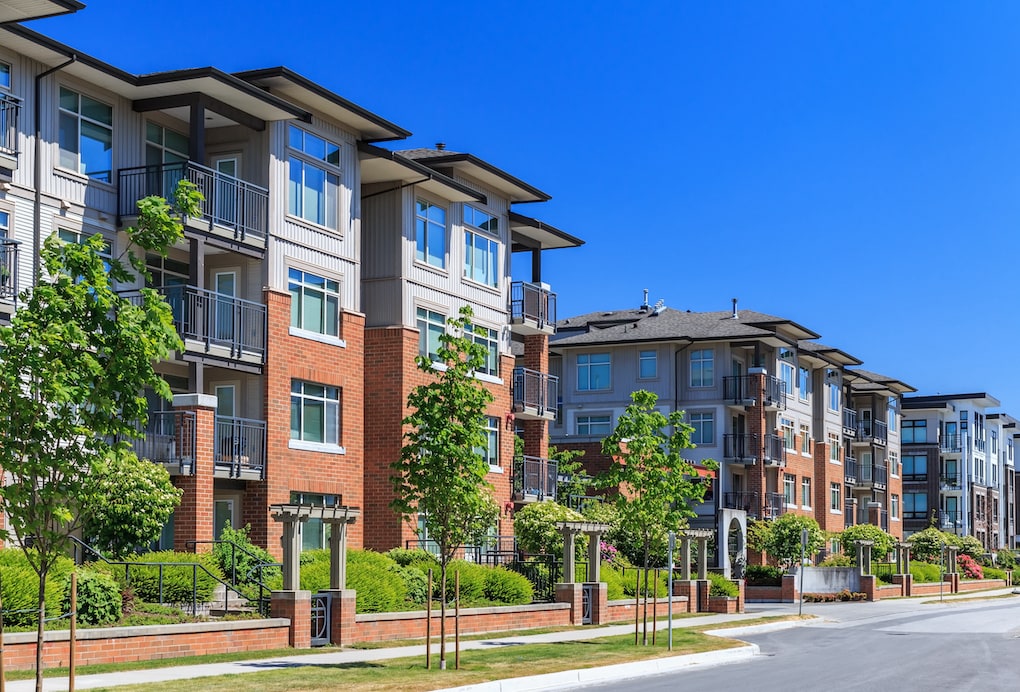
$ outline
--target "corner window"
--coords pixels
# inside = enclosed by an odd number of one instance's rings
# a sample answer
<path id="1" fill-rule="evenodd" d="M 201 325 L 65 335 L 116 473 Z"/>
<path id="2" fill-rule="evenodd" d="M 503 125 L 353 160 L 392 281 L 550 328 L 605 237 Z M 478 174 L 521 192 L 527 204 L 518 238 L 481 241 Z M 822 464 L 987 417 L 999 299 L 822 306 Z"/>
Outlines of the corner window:
<path id="1" fill-rule="evenodd" d="M 498 331 L 477 324 L 470 327 L 470 335 L 473 342 L 482 346 L 485 350 L 485 364 L 477 371 L 497 377 L 499 376 L 499 346 Z"/>
<path id="2" fill-rule="evenodd" d="M 830 483 L 830 511 L 842 512 L 841 493 L 841 485 L 838 483 Z"/>
<path id="3" fill-rule="evenodd" d="M 440 338 L 446 331 L 446 319 L 443 314 L 423 308 L 417 308 L 416 325 L 419 331 L 419 354 L 430 358 L 434 360 L 438 359 L 438 352 L 441 346 Z"/>
<path id="4" fill-rule="evenodd" d="M 416 260 L 424 262 L 439 268 L 445 268 L 446 262 L 446 242 L 447 232 L 445 208 L 419 198 L 416 202 Z"/>
<path id="5" fill-rule="evenodd" d="M 801 424 L 800 428 L 801 444 L 801 452 L 804 454 L 810 454 L 811 450 L 811 438 L 809 426 Z"/>
<path id="6" fill-rule="evenodd" d="M 146 165 L 150 166 L 160 164 L 188 161 L 189 141 L 188 137 L 153 123 L 146 122 Z"/>
<path id="7" fill-rule="evenodd" d="M 607 414 L 605 415 L 588 415 L 578 416 L 576 420 L 577 436 L 602 436 L 611 434 L 611 416 Z"/>
<path id="8" fill-rule="evenodd" d="M 834 383 L 830 383 L 827 385 L 828 389 L 828 407 L 830 411 L 840 411 L 840 390 L 838 384 Z"/>
<path id="9" fill-rule="evenodd" d="M 828 435 L 828 439 L 830 454 L 830 462 L 839 464 L 841 460 L 841 441 L 839 436 L 830 432 Z"/>
<path id="10" fill-rule="evenodd" d="M 340 437 L 340 388 L 295 380 L 292 382 L 291 399 L 291 439 L 307 442 L 334 445 L 339 445 Z"/>
<path id="11" fill-rule="evenodd" d="M 497 217 L 470 206 L 464 204 L 465 247 L 465 255 L 464 276 L 476 282 L 495 287 L 499 281 L 499 260 L 498 223 Z"/>
<path id="12" fill-rule="evenodd" d="M 340 303 L 339 282 L 296 269 L 290 268 L 288 279 L 288 287 L 291 297 L 291 326 L 320 334 L 337 337 L 339 333 L 339 307 Z"/>
<path id="13" fill-rule="evenodd" d="M 500 418 L 487 415 L 484 422 L 484 431 L 486 439 L 486 444 L 482 447 L 475 448 L 475 452 L 482 456 L 486 464 L 492 467 L 499 466 L 499 436 Z"/>
<path id="14" fill-rule="evenodd" d="M 887 415 L 888 429 L 891 433 L 897 431 L 898 409 L 898 397 L 888 397 L 888 404 Z"/>
<path id="15" fill-rule="evenodd" d="M 288 213 L 308 221 L 334 230 L 338 229 L 340 145 L 291 125 L 289 130 L 288 151 L 289 176 L 288 195 Z"/>
<path id="16" fill-rule="evenodd" d="M 59 165 L 103 182 L 111 183 L 112 159 L 112 107 L 61 86 L 59 92 Z"/>
<path id="17" fill-rule="evenodd" d="M 690 441 L 695 444 L 702 445 L 713 445 L 715 441 L 714 432 L 714 414 L 710 412 L 706 413 L 692 413 L 688 414 L 688 419 L 690 424 L 694 429 L 691 435 Z"/>
<path id="18" fill-rule="evenodd" d="M 593 391 L 606 390 L 610 389 L 611 368 L 610 354 L 605 353 L 599 354 L 578 354 L 577 359 L 577 387 L 579 391 Z"/>
<path id="19" fill-rule="evenodd" d="M 780 370 L 781 380 L 783 384 L 785 394 L 793 396 L 794 388 L 794 366 L 787 362 L 781 363 Z"/>
<path id="20" fill-rule="evenodd" d="M 639 371 L 638 376 L 642 379 L 651 379 L 657 377 L 657 353 L 653 350 L 644 350 L 639 352 Z"/>
<path id="21" fill-rule="evenodd" d="M 710 387 L 714 385 L 714 351 L 710 349 L 695 350 L 690 352 L 690 387 Z"/>

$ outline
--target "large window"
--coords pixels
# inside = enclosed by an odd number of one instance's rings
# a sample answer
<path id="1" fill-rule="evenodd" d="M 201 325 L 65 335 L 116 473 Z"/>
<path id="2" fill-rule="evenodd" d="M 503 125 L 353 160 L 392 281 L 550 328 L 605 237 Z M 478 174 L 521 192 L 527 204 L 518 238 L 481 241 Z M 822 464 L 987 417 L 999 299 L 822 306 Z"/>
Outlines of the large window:
<path id="1" fill-rule="evenodd" d="M 927 493 L 905 493 L 903 496 L 903 519 L 915 519 L 928 520 L 928 502 Z"/>
<path id="2" fill-rule="evenodd" d="M 111 182 L 112 160 L 112 107 L 61 86 L 59 90 L 59 165 L 104 182 Z"/>
<path id="3" fill-rule="evenodd" d="M 690 357 L 690 387 L 709 387 L 714 386 L 714 351 L 710 349 L 691 350 Z"/>
<path id="4" fill-rule="evenodd" d="M 331 531 L 331 525 L 320 519 L 310 519 L 299 523 L 299 529 L 301 533 L 301 545 L 303 551 L 328 548 Z M 341 505 L 341 495 L 298 492 L 291 491 L 290 496 L 291 504 L 308 505 L 319 507 L 333 507 Z"/>
<path id="5" fill-rule="evenodd" d="M 152 165 L 187 161 L 189 154 L 189 141 L 188 137 L 153 123 L 146 122 L 146 165 Z"/>
<path id="6" fill-rule="evenodd" d="M 446 258 L 446 242 L 447 232 L 445 208 L 424 200 L 418 199 L 416 203 L 416 260 L 421 261 L 440 268 L 445 268 Z"/>
<path id="7" fill-rule="evenodd" d="M 889 473 L 894 476 L 901 476 L 901 467 L 898 452 L 892 451 L 888 451 L 888 461 L 887 459 Z"/>
<path id="8" fill-rule="evenodd" d="M 801 504 L 803 508 L 808 508 L 812 505 L 811 492 L 811 479 L 806 477 L 801 479 Z"/>
<path id="9" fill-rule="evenodd" d="M 10 213 L 5 211 L 0 211 L 0 240 L 10 238 Z"/>
<path id="10" fill-rule="evenodd" d="M 576 420 L 577 436 L 598 436 L 609 435 L 611 432 L 611 416 L 607 414 L 603 415 L 579 415 Z"/>
<path id="11" fill-rule="evenodd" d="M 689 423 L 694 429 L 690 441 L 695 444 L 702 445 L 712 445 L 715 443 L 714 420 L 714 414 L 710 412 L 705 413 L 692 413 L 688 414 Z"/>
<path id="12" fill-rule="evenodd" d="M 293 379 L 291 394 L 291 440 L 332 445 L 339 445 L 340 437 L 340 391 L 339 387 L 316 384 Z"/>
<path id="13" fill-rule="evenodd" d="M 842 512 L 843 509 L 841 499 L 841 483 L 830 483 L 830 510 L 836 512 Z"/>
<path id="14" fill-rule="evenodd" d="M 639 370 L 638 377 L 641 379 L 649 379 L 657 377 L 657 352 L 653 350 L 643 350 L 639 352 L 639 360 L 638 358 Z"/>
<path id="15" fill-rule="evenodd" d="M 809 425 L 800 424 L 801 450 L 802 454 L 810 454 L 811 450 L 811 437 Z"/>
<path id="16" fill-rule="evenodd" d="M 897 494 L 892 494 L 890 501 L 890 519 L 899 519 L 900 505 L 900 498 Z"/>
<path id="17" fill-rule="evenodd" d="M 486 443 L 484 447 L 475 448 L 476 453 L 480 454 L 486 463 L 491 467 L 495 467 L 499 465 L 499 437 L 500 419 L 497 417 L 487 416 L 484 421 L 484 430 L 486 438 Z"/>
<path id="18" fill-rule="evenodd" d="M 438 351 L 441 346 L 440 338 L 446 331 L 445 318 L 443 314 L 423 308 L 417 308 L 416 324 L 419 331 L 419 354 L 434 359 L 438 359 Z"/>
<path id="19" fill-rule="evenodd" d="M 11 88 L 11 66 L 6 63 L 0 62 L 0 88 L 8 90 Z"/>
<path id="20" fill-rule="evenodd" d="M 335 337 L 339 336 L 340 282 L 297 269 L 290 268 L 288 286 L 291 297 L 291 326 L 299 329 Z"/>
<path id="21" fill-rule="evenodd" d="M 485 362 L 479 372 L 499 377 L 499 343 L 497 331 L 480 325 L 472 325 L 470 329 L 472 340 L 477 344 L 481 345 L 486 351 Z"/>
<path id="22" fill-rule="evenodd" d="M 784 391 L 788 396 L 793 396 L 794 390 L 794 366 L 789 363 L 784 362 L 780 364 L 780 377 L 784 387 Z"/>
<path id="23" fill-rule="evenodd" d="M 894 433 L 897 429 L 898 412 L 899 402 L 898 397 L 888 397 L 888 403 L 887 416 L 888 430 Z"/>
<path id="24" fill-rule="evenodd" d="M 314 135 L 292 125 L 289 130 L 289 167 L 288 210 L 289 214 L 334 230 L 338 228 L 340 146 L 336 143 Z"/>
<path id="25" fill-rule="evenodd" d="M 61 241 L 74 244 L 83 244 L 90 236 L 80 231 L 63 228 L 58 228 L 57 232 L 57 236 Z M 99 254 L 102 259 L 107 270 L 110 269 L 113 252 L 113 248 L 112 244 L 109 240 L 104 238 L 104 246 Z"/>
<path id="26" fill-rule="evenodd" d="M 611 373 L 610 353 L 598 353 L 596 354 L 578 354 L 577 359 L 577 388 L 581 391 L 593 391 L 606 390 L 610 389 Z"/>
<path id="27" fill-rule="evenodd" d="M 499 261 L 498 218 L 468 205 L 464 205 L 465 245 L 465 255 L 464 276 L 472 280 L 490 286 L 497 286 L 499 281 Z"/>
<path id="28" fill-rule="evenodd" d="M 841 461 L 841 442 L 840 438 L 837 434 L 829 433 L 827 437 L 828 439 L 830 454 L 830 462 L 839 464 Z"/>
<path id="29" fill-rule="evenodd" d="M 927 420 L 904 420 L 902 423 L 902 428 L 901 443 L 927 443 Z"/>
<path id="30" fill-rule="evenodd" d="M 800 366 L 799 371 L 798 393 L 801 400 L 807 400 L 809 397 L 811 386 L 810 370 Z"/>
<path id="31" fill-rule="evenodd" d="M 796 476 L 792 474 L 784 474 L 784 504 L 789 505 L 795 505 L 796 501 Z"/>
<path id="32" fill-rule="evenodd" d="M 837 383 L 828 383 L 828 408 L 832 411 L 840 411 L 840 389 Z"/>
<path id="33" fill-rule="evenodd" d="M 794 424 L 791 419 L 782 418 L 781 421 L 781 432 L 783 440 L 784 448 L 789 451 L 794 451 L 796 448 L 795 439 Z"/>

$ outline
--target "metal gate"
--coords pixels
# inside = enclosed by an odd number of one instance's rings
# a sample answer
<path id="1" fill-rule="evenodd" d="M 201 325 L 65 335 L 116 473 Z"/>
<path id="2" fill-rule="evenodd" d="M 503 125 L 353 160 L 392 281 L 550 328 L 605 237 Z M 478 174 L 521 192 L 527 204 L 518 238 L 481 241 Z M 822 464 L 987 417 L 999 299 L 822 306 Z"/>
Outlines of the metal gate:
<path id="1" fill-rule="evenodd" d="M 330 644 L 331 600 L 331 593 L 315 593 L 311 599 L 311 646 L 324 646 Z"/>
<path id="2" fill-rule="evenodd" d="M 584 625 L 592 624 L 593 620 L 592 615 L 593 604 L 595 600 L 595 590 L 598 584 L 592 583 L 584 583 L 582 586 L 582 615 L 581 624 Z"/>

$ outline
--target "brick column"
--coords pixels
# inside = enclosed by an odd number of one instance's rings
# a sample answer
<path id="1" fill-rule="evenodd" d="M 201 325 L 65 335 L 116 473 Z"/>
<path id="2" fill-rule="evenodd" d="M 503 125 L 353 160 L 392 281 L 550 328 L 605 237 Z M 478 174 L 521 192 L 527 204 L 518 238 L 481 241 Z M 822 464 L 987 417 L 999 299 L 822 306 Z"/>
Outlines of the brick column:
<path id="1" fill-rule="evenodd" d="M 700 579 L 695 581 L 698 596 L 697 607 L 697 612 L 710 612 L 710 593 L 711 583 L 708 579 L 702 580 Z"/>
<path id="2" fill-rule="evenodd" d="M 743 579 L 734 580 L 738 586 L 738 598 L 737 613 L 745 613 L 745 603 L 746 581 Z"/>
<path id="3" fill-rule="evenodd" d="M 908 573 L 906 574 L 896 574 L 892 575 L 892 580 L 894 584 L 900 585 L 901 589 L 901 595 L 904 597 L 908 597 L 912 596 L 913 576 Z"/>
<path id="4" fill-rule="evenodd" d="M 290 620 L 289 637 L 289 643 L 292 648 L 306 649 L 311 647 L 311 591 L 295 590 L 297 591 L 274 591 L 271 595 L 271 613 L 273 618 L 285 618 Z"/>
<path id="5" fill-rule="evenodd" d="M 796 579 L 796 575 L 788 574 L 784 574 L 781 578 L 781 602 L 788 603 L 797 601 L 798 593 Z"/>
<path id="6" fill-rule="evenodd" d="M 212 545 L 199 543 L 193 547 L 186 545 L 188 541 L 213 541 L 213 495 L 215 418 L 216 396 L 195 393 L 174 395 L 172 404 L 176 410 L 191 411 L 195 413 L 195 455 L 192 475 L 174 476 L 174 484 L 184 491 L 181 502 L 174 514 L 174 550 L 181 552 L 210 550 Z"/>
<path id="7" fill-rule="evenodd" d="M 332 645 L 343 646 L 351 644 L 356 641 L 355 631 L 356 625 L 356 591 L 351 589 L 333 589 L 326 591 L 331 597 L 331 606 L 330 641 Z"/>
<path id="8" fill-rule="evenodd" d="M 524 336 L 524 343 L 523 366 L 541 373 L 549 373 L 549 357 L 548 334 L 534 334 Z M 523 422 L 524 455 L 548 459 L 548 420 L 528 420 Z M 557 401 L 545 402 L 548 408 L 555 408 Z"/>
<path id="9" fill-rule="evenodd" d="M 571 605 L 570 614 L 570 623 L 574 625 L 580 625 L 582 620 L 583 612 L 583 585 L 580 583 L 557 583 L 555 586 L 555 602 L 560 603 L 567 603 Z"/>
<path id="10" fill-rule="evenodd" d="M 586 584 L 590 587 L 594 585 L 593 592 L 594 601 L 591 604 L 591 616 L 593 625 L 607 624 L 608 620 L 608 593 L 607 584 L 603 582 Z"/>
<path id="11" fill-rule="evenodd" d="M 877 581 L 877 577 L 869 574 L 860 576 L 860 583 L 862 592 L 866 594 L 866 599 L 869 601 L 876 601 L 880 600 Z"/>
<path id="12" fill-rule="evenodd" d="M 696 612 L 697 600 L 697 593 L 696 582 L 689 580 L 674 580 L 672 585 L 674 596 L 684 599 L 685 604 L 681 607 L 681 611 L 689 612 Z"/>

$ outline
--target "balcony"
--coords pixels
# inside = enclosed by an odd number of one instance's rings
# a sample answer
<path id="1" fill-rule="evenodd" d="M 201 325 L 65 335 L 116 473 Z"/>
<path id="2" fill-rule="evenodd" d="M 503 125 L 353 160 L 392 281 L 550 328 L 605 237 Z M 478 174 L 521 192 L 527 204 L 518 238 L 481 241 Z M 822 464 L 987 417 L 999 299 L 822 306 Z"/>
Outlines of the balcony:
<path id="1" fill-rule="evenodd" d="M 876 525 L 884 531 L 889 531 L 888 510 L 878 510 L 878 522 Z M 869 511 L 867 507 L 857 509 L 856 524 L 867 524 L 871 523 L 868 515 Z"/>
<path id="2" fill-rule="evenodd" d="M 766 409 L 785 410 L 787 406 L 786 401 L 787 394 L 784 383 L 778 378 L 770 375 L 765 375 L 762 395 L 763 405 Z"/>
<path id="3" fill-rule="evenodd" d="M 845 408 L 844 407 L 842 415 L 842 432 L 843 436 L 852 439 L 856 438 L 858 425 L 857 416 L 857 411 L 853 409 Z"/>
<path id="4" fill-rule="evenodd" d="M 558 470 L 558 462 L 538 457 L 524 455 L 515 458 L 513 464 L 513 475 L 512 479 L 513 499 L 518 502 L 529 502 L 547 500 L 556 501 Z"/>
<path id="5" fill-rule="evenodd" d="M 871 419 L 859 421 L 857 431 L 857 440 L 869 444 L 874 444 L 884 446 L 887 444 L 888 436 L 888 425 L 884 422 Z"/>
<path id="6" fill-rule="evenodd" d="M 942 434 L 940 441 L 940 452 L 947 454 L 961 454 L 963 447 L 963 436 L 959 433 Z"/>
<path id="7" fill-rule="evenodd" d="M 728 461 L 750 465 L 760 462 L 767 466 L 785 466 L 786 456 L 782 438 L 773 434 L 767 434 L 763 436 L 756 434 L 727 434 L 723 435 L 724 447 L 723 458 Z"/>
<path id="8" fill-rule="evenodd" d="M 756 517 L 761 508 L 758 499 L 758 493 L 754 492 L 725 492 L 723 498 L 723 507 L 730 509 L 742 510 L 749 514 Z"/>
<path id="9" fill-rule="evenodd" d="M 513 384 L 512 388 L 513 410 L 517 417 L 526 420 L 554 420 L 556 416 L 556 410 L 558 390 L 558 377 L 521 367 L 516 367 L 513 373 Z"/>
<path id="10" fill-rule="evenodd" d="M 878 489 L 883 489 L 887 486 L 888 478 L 888 470 L 886 466 L 877 464 L 866 466 L 862 465 L 860 468 L 860 484 L 863 486 L 871 486 Z"/>
<path id="11" fill-rule="evenodd" d="M 763 515 L 763 519 L 775 519 L 785 513 L 785 508 L 782 493 L 766 493 Z"/>
<path id="12" fill-rule="evenodd" d="M 12 239 L 0 238 L 0 301 L 15 301 L 19 291 L 19 278 L 18 274 L 19 260 L 19 248 L 20 242 Z"/>
<path id="13" fill-rule="evenodd" d="M 757 403 L 758 395 L 756 383 L 757 376 L 743 375 L 741 376 L 729 376 L 723 377 L 724 398 L 727 404 L 733 406 L 742 408 L 748 406 L 752 406 Z"/>
<path id="14" fill-rule="evenodd" d="M 538 334 L 555 334 L 556 328 L 556 294 L 551 292 L 546 285 L 523 282 L 513 282 L 511 286 L 510 309 L 510 322 L 511 330 L 517 333 L 525 335 Z"/>
<path id="15" fill-rule="evenodd" d="M 958 472 L 954 473 L 950 472 L 943 472 L 940 476 L 940 490 L 949 491 L 958 491 L 962 489 L 962 474 Z"/>
<path id="16" fill-rule="evenodd" d="M 0 168 L 4 168 L 12 171 L 17 169 L 19 156 L 18 145 L 18 119 L 22 100 L 10 94 L 0 93 Z"/>
<path id="17" fill-rule="evenodd" d="M 266 425 L 264 421 L 216 415 L 215 421 L 214 476 L 224 478 L 237 478 L 247 480 L 264 480 L 266 468 Z"/>
<path id="18" fill-rule="evenodd" d="M 856 458 L 850 456 L 844 457 L 844 481 L 846 485 L 856 485 L 860 480 L 860 470 Z"/>
<path id="19" fill-rule="evenodd" d="M 939 525 L 943 531 L 959 533 L 964 528 L 963 513 L 958 510 L 939 510 Z"/>
<path id="20" fill-rule="evenodd" d="M 193 475 L 195 471 L 196 444 L 197 440 L 196 416 L 193 411 L 156 411 L 148 413 L 148 421 L 142 437 L 130 442 L 137 456 L 164 466 L 171 475 Z"/>
<path id="21" fill-rule="evenodd" d="M 977 451 L 984 452 L 986 448 L 986 442 L 982 439 L 974 438 L 973 443 L 974 449 Z"/>
<path id="22" fill-rule="evenodd" d="M 262 253 L 266 249 L 268 233 L 268 190 L 232 176 L 226 175 L 192 162 L 176 162 L 123 169 L 119 171 L 118 183 L 119 201 L 118 212 L 121 218 L 137 216 L 137 201 L 148 196 L 157 195 L 171 199 L 178 183 L 185 179 L 195 184 L 204 197 L 200 207 L 200 217 L 186 219 L 187 227 Z"/>
<path id="23" fill-rule="evenodd" d="M 844 500 L 844 525 L 847 527 L 855 525 L 860 522 L 857 521 L 856 504 L 853 500 Z"/>

